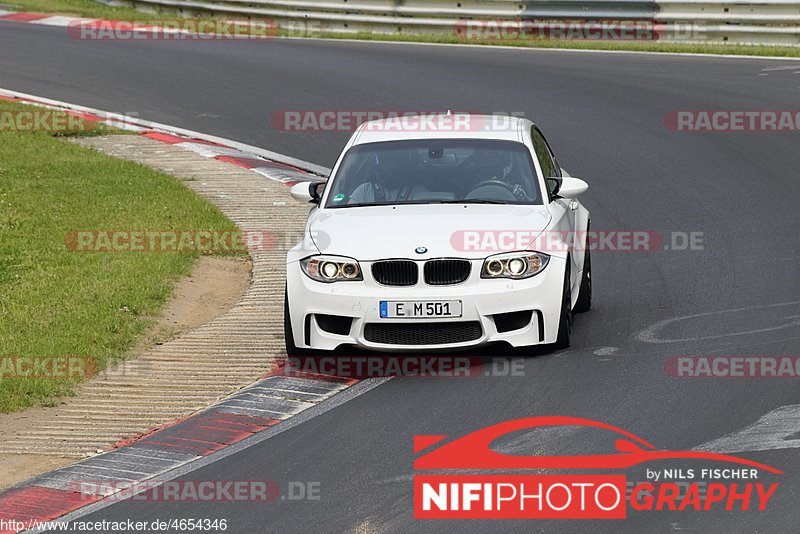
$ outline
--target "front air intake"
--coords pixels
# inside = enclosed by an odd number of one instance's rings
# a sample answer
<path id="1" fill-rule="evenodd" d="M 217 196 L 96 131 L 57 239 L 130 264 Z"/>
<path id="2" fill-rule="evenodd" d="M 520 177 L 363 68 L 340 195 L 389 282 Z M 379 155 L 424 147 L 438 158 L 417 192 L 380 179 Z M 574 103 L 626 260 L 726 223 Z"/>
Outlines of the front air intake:
<path id="1" fill-rule="evenodd" d="M 369 323 L 365 325 L 364 336 L 366 340 L 373 343 L 397 345 L 435 345 L 460 343 L 478 340 L 482 335 L 482 330 L 480 322 L 476 321 L 464 322 L 409 323 Z"/>

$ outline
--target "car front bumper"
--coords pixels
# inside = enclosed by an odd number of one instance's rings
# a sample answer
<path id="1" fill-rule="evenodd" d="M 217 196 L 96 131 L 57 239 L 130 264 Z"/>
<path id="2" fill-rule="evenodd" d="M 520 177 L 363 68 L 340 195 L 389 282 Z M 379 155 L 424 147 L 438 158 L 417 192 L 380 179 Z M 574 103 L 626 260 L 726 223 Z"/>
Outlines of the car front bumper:
<path id="1" fill-rule="evenodd" d="M 433 351 L 476 347 L 497 342 L 505 342 L 514 347 L 554 343 L 557 335 L 566 259 L 552 257 L 545 269 L 533 277 L 522 280 L 501 279 L 491 280 L 479 278 L 483 260 L 473 260 L 470 278 L 463 283 L 449 286 L 430 286 L 421 281 L 417 285 L 406 287 L 382 286 L 371 278 L 371 262 L 360 262 L 365 280 L 323 283 L 311 279 L 302 272 L 299 261 L 287 263 L 287 287 L 290 316 L 295 345 L 301 349 L 331 350 L 347 345 L 378 351 Z M 380 318 L 380 304 L 382 300 L 415 301 L 462 300 L 462 316 L 458 318 Z M 497 315 L 531 310 L 530 320 L 520 328 L 504 331 Z M 334 333 L 321 327 L 320 315 L 351 319 L 347 332 Z M 415 341 L 408 343 L 409 335 L 403 335 L 393 343 L 394 335 L 380 335 L 377 342 L 375 332 L 409 332 Z M 423 336 L 415 336 L 416 331 L 425 332 Z M 438 332 L 446 332 L 447 336 L 438 336 Z M 468 335 L 458 338 L 468 330 Z"/>

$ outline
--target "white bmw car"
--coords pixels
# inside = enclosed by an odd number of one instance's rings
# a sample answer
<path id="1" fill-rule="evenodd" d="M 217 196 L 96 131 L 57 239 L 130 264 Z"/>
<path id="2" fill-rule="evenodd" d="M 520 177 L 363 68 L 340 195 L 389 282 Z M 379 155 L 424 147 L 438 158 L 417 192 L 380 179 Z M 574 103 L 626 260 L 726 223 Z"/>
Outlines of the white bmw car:
<path id="1" fill-rule="evenodd" d="M 587 311 L 591 305 L 591 265 L 587 240 L 590 214 L 575 198 L 589 188 L 585 182 L 564 173 L 538 128 L 528 119 L 504 117 L 503 127 L 492 127 L 497 117 L 478 115 L 446 115 L 457 124 L 451 128 L 411 127 L 392 119 L 363 123 L 351 138 L 338 159 L 327 182 L 298 183 L 290 189 L 293 198 L 311 204 L 303 242 L 288 252 L 284 319 L 287 355 L 298 356 L 350 346 L 375 351 L 429 351 L 462 349 L 496 343 L 522 347 L 547 344 L 559 349 L 569 346 L 573 311 Z"/>

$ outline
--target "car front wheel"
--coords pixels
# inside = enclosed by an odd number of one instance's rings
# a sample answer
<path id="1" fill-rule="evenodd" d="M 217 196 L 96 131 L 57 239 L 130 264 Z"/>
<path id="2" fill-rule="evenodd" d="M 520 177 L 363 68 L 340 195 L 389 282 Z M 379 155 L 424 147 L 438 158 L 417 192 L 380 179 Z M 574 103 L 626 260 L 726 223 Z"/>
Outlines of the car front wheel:
<path id="1" fill-rule="evenodd" d="M 308 349 L 303 349 L 296 347 L 289 313 L 288 290 L 285 288 L 284 313 L 284 326 L 285 346 L 288 359 L 289 358 L 299 358 L 309 356 L 312 354 Z"/>
<path id="2" fill-rule="evenodd" d="M 567 257 L 567 264 L 565 272 L 560 315 L 558 333 L 557 339 L 553 346 L 556 350 L 569 348 L 570 344 L 570 338 L 573 316 L 571 303 L 570 266 L 570 261 Z"/>
<path id="3" fill-rule="evenodd" d="M 591 259 L 588 247 L 585 253 L 584 267 L 579 291 L 579 295 L 575 306 L 574 311 L 579 313 L 589 311 L 591 308 L 592 296 Z"/>

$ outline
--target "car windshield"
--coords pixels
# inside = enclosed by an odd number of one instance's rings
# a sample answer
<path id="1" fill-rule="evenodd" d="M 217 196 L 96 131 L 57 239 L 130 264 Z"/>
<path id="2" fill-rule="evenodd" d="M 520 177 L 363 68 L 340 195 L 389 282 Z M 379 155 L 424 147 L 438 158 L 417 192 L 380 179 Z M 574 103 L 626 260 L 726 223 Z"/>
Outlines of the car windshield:
<path id="1" fill-rule="evenodd" d="M 372 143 L 355 146 L 347 152 L 332 182 L 325 208 L 384 205 L 446 203 L 541 204 L 541 196 L 530 152 L 522 143 L 507 141 L 479 140 L 445 140 L 437 139 Z"/>

